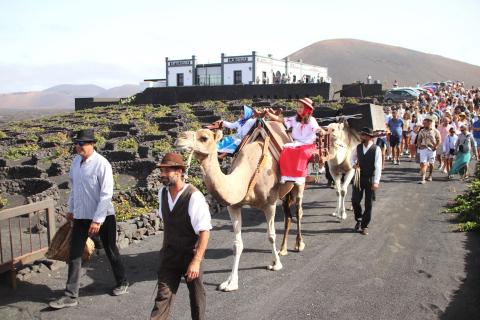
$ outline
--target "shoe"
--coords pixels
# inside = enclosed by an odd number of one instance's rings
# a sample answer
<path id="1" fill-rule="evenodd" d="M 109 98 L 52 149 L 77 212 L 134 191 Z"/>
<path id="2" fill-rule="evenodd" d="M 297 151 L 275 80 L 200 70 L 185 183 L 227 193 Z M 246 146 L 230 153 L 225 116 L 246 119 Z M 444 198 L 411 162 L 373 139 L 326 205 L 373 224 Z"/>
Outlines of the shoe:
<path id="1" fill-rule="evenodd" d="M 428 178 L 427 176 L 427 181 L 432 181 L 433 180 L 431 174 Z"/>
<path id="2" fill-rule="evenodd" d="M 426 182 L 426 180 L 424 179 L 422 179 L 417 183 L 421 184 L 425 184 Z"/>
<path id="3" fill-rule="evenodd" d="M 77 306 L 78 304 L 78 300 L 75 298 L 73 298 L 68 296 L 64 296 L 54 301 L 51 301 L 49 304 L 50 307 L 54 309 L 61 309 L 69 307 Z"/>
<path id="4" fill-rule="evenodd" d="M 452 180 L 453 179 L 453 175 L 448 175 L 448 180 Z"/>
<path id="5" fill-rule="evenodd" d="M 444 165 L 442 165 L 437 169 L 442 172 L 443 170 L 444 172 Z"/>
<path id="6" fill-rule="evenodd" d="M 361 232 L 362 235 L 368 235 L 368 228 L 366 227 L 362 229 Z"/>
<path id="7" fill-rule="evenodd" d="M 356 232 L 360 232 L 361 230 L 361 225 L 359 221 L 358 221 L 355 226 L 354 229 Z"/>
<path id="8" fill-rule="evenodd" d="M 123 283 L 113 289 L 112 292 L 113 295 L 116 296 L 122 295 L 128 293 L 129 282 L 124 282 Z"/>
<path id="9" fill-rule="evenodd" d="M 396 162 L 396 165 L 400 165 L 400 161 L 398 159 Z"/>
<path id="10" fill-rule="evenodd" d="M 442 172 L 446 174 L 448 173 L 447 169 L 445 167 Z"/>

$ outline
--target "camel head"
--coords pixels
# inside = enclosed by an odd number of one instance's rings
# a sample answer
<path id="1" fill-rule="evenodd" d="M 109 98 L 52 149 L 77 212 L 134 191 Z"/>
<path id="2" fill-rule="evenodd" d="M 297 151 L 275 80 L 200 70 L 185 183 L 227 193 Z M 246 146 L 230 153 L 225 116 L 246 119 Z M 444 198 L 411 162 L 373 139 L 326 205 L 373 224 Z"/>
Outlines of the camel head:
<path id="1" fill-rule="evenodd" d="M 208 129 L 200 129 L 196 131 L 189 131 L 181 132 L 175 142 L 174 146 L 178 149 L 184 151 L 192 151 L 196 154 L 206 156 L 217 153 L 217 148 L 216 144 L 223 136 L 222 131 L 220 130 L 212 131 Z"/>
<path id="2" fill-rule="evenodd" d="M 345 141 L 345 125 L 342 121 L 341 123 L 332 123 L 327 126 L 331 131 L 331 138 L 333 143 L 341 143 Z"/>

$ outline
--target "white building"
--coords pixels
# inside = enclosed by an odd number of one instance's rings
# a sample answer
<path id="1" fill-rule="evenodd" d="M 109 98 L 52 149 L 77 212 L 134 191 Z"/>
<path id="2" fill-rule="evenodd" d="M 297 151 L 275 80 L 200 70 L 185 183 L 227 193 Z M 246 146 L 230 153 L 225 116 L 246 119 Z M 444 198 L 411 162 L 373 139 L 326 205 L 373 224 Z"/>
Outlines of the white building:
<path id="1" fill-rule="evenodd" d="M 297 83 L 317 83 L 326 82 L 330 83 L 331 79 L 328 75 L 328 68 L 306 64 L 301 61 L 291 61 L 287 58 L 282 60 L 274 59 L 271 55 L 265 56 L 260 56 L 254 50 L 251 55 L 231 56 L 227 56 L 222 53 L 220 63 L 206 64 L 197 64 L 195 54 L 191 59 L 173 60 L 166 59 L 166 87 L 178 86 L 211 85 L 264 84 Z"/>

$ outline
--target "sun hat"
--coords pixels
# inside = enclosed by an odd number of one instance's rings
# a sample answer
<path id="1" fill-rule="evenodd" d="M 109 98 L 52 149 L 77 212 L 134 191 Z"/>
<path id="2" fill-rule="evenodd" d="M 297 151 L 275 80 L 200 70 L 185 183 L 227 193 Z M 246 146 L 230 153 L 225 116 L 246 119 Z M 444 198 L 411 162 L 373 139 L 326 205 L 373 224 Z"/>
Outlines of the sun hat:
<path id="1" fill-rule="evenodd" d="M 78 131 L 78 132 L 74 139 L 75 142 L 95 142 L 97 141 L 95 138 L 93 129 L 86 129 Z"/>
<path id="2" fill-rule="evenodd" d="M 171 153 L 166 153 L 161 162 L 158 166 L 159 167 L 168 167 L 181 168 L 185 169 L 187 167 L 186 166 L 181 155 L 173 152 L 169 152 Z"/>

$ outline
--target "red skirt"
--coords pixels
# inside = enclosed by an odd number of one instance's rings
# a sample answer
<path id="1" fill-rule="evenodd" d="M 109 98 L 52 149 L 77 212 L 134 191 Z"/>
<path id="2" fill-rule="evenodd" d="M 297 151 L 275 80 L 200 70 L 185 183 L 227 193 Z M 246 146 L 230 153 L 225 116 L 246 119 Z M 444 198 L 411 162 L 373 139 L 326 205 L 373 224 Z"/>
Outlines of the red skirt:
<path id="1" fill-rule="evenodd" d="M 310 144 L 297 147 L 285 147 L 282 151 L 279 161 L 281 176 L 294 177 L 306 177 L 308 173 L 308 163 L 313 154 L 316 149 L 316 144 Z"/>

